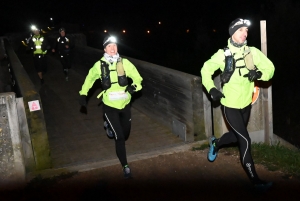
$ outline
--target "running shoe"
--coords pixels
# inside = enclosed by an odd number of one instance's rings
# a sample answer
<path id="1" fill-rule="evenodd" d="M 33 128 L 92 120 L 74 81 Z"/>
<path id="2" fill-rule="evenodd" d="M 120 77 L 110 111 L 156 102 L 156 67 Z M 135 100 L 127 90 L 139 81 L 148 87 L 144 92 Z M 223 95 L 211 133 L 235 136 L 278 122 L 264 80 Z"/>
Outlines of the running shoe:
<path id="1" fill-rule="evenodd" d="M 208 161 L 213 162 L 214 162 L 217 156 L 218 152 L 217 147 L 216 149 L 215 141 L 216 139 L 213 135 L 209 140 L 209 144 L 210 146 L 207 156 Z"/>
<path id="2" fill-rule="evenodd" d="M 114 134 L 109 125 L 106 121 L 104 121 L 104 125 L 107 135 L 109 138 L 113 138 L 114 136 Z"/>
<path id="3" fill-rule="evenodd" d="M 132 177 L 131 172 L 131 171 L 128 165 L 125 165 L 123 168 L 124 178 L 127 179 Z"/>
<path id="4" fill-rule="evenodd" d="M 266 191 L 273 186 L 273 182 L 260 182 L 262 183 L 254 184 L 254 188 L 256 192 L 262 193 Z"/>

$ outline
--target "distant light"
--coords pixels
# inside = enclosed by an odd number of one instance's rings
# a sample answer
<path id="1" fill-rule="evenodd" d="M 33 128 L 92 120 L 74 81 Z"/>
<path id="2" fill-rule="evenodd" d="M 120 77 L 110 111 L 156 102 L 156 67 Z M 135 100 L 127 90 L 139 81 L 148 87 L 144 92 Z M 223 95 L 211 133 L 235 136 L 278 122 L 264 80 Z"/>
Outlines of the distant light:
<path id="1" fill-rule="evenodd" d="M 126 33 L 126 30 L 121 31 L 124 33 Z"/>
<path id="2" fill-rule="evenodd" d="M 53 19 L 54 18 L 50 18 L 51 22 Z"/>
<path id="3" fill-rule="evenodd" d="M 191 31 L 188 29 L 185 31 L 188 33 Z"/>
<path id="4" fill-rule="evenodd" d="M 213 32 L 216 32 L 216 29 L 213 29 Z"/>
<path id="5" fill-rule="evenodd" d="M 104 30 L 105 34 L 107 31 L 108 30 Z"/>
<path id="6" fill-rule="evenodd" d="M 158 23 L 159 24 L 161 24 L 160 20 Z"/>
<path id="7" fill-rule="evenodd" d="M 147 30 L 148 35 L 150 32 L 150 30 Z"/>

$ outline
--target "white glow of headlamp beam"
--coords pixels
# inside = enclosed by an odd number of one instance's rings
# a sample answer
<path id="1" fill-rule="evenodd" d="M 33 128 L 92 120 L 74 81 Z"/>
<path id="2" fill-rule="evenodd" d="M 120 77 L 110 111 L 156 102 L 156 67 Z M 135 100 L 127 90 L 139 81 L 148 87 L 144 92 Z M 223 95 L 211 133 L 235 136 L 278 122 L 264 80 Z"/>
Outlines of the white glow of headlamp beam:
<path id="1" fill-rule="evenodd" d="M 33 30 L 38 30 L 36 26 L 34 25 L 31 26 L 31 30 L 35 31 Z"/>
<path id="2" fill-rule="evenodd" d="M 104 44 L 108 42 L 109 41 L 113 43 L 116 43 L 117 41 L 115 37 L 113 36 L 109 37 L 104 43 Z"/>

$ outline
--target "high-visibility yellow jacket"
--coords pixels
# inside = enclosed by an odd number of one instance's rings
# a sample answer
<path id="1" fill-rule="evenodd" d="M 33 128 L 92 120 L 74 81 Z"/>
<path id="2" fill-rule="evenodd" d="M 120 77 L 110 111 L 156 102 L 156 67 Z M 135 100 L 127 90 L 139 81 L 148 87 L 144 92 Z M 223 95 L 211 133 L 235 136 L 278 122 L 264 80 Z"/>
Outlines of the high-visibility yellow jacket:
<path id="1" fill-rule="evenodd" d="M 107 61 L 103 56 L 101 60 L 109 64 L 110 75 L 111 83 L 113 83 L 110 88 L 101 92 L 97 97 L 98 99 L 102 94 L 103 96 L 102 100 L 104 104 L 117 109 L 122 109 L 130 102 L 131 98 L 131 94 L 127 91 L 124 95 L 122 92 L 124 92 L 127 86 L 120 86 L 118 82 L 118 77 L 116 67 L 116 62 L 112 63 L 112 64 Z M 97 79 L 101 79 L 101 64 L 98 60 L 94 65 L 89 71 L 81 90 L 79 93 L 81 95 L 87 95 L 89 90 Z M 126 76 L 131 78 L 133 82 L 132 84 L 136 86 L 136 92 L 142 89 L 141 83 L 143 79 L 142 78 L 134 65 L 127 59 L 123 58 L 122 61 L 124 69 Z M 122 98 L 118 99 L 111 98 L 118 93 L 122 94 Z"/>
<path id="2" fill-rule="evenodd" d="M 236 67 L 243 67 L 241 68 L 236 68 L 230 79 L 228 83 L 224 84 L 222 91 L 225 97 L 221 99 L 221 104 L 228 107 L 233 108 L 240 109 L 245 107 L 249 105 L 252 101 L 252 96 L 254 88 L 254 82 L 250 82 L 247 77 L 243 77 L 246 73 L 247 75 L 249 71 L 245 66 L 244 60 L 239 58 L 243 58 L 244 49 L 246 45 L 239 48 L 232 45 L 229 38 L 228 43 L 228 47 L 233 55 L 236 61 Z M 209 60 L 205 62 L 201 70 L 202 82 L 208 92 L 215 86 L 212 77 L 215 71 L 219 69 L 223 71 L 225 67 L 225 58 L 223 49 L 219 49 Z M 262 74 L 261 78 L 258 80 L 268 81 L 273 77 L 275 69 L 273 64 L 261 51 L 254 47 L 249 47 L 251 52 L 253 56 L 253 60 L 254 64 Z"/>
<path id="3" fill-rule="evenodd" d="M 30 44 L 31 48 L 34 49 L 33 54 L 45 54 L 47 53 L 47 49 L 45 47 L 47 42 L 45 38 L 43 37 L 45 36 L 43 36 L 39 34 L 40 35 L 33 35 L 32 39 L 31 40 L 32 42 Z"/>

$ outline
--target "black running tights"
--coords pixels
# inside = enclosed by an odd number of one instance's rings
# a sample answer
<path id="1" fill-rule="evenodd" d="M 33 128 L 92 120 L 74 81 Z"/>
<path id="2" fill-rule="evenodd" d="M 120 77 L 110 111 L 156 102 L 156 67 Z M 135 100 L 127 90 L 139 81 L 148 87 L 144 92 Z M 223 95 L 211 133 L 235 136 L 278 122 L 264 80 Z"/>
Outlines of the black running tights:
<path id="1" fill-rule="evenodd" d="M 129 104 L 122 109 L 118 109 L 110 107 L 104 104 L 103 107 L 104 117 L 106 120 L 110 125 L 115 135 L 115 141 L 116 153 L 122 166 L 122 167 L 126 165 L 127 165 L 127 158 L 126 153 L 125 142 L 129 137 L 130 132 L 131 128 L 131 111 L 130 106 Z"/>
<path id="2" fill-rule="evenodd" d="M 238 142 L 241 163 L 248 176 L 253 183 L 258 182 L 259 180 L 258 176 L 255 169 L 254 164 L 251 153 L 251 140 L 248 133 L 247 129 L 247 125 L 249 120 L 251 109 L 251 105 L 241 109 L 230 108 L 222 105 L 222 111 L 226 120 L 230 127 L 229 132 L 225 133 L 217 142 L 217 147 L 221 147 L 224 145 Z"/>

